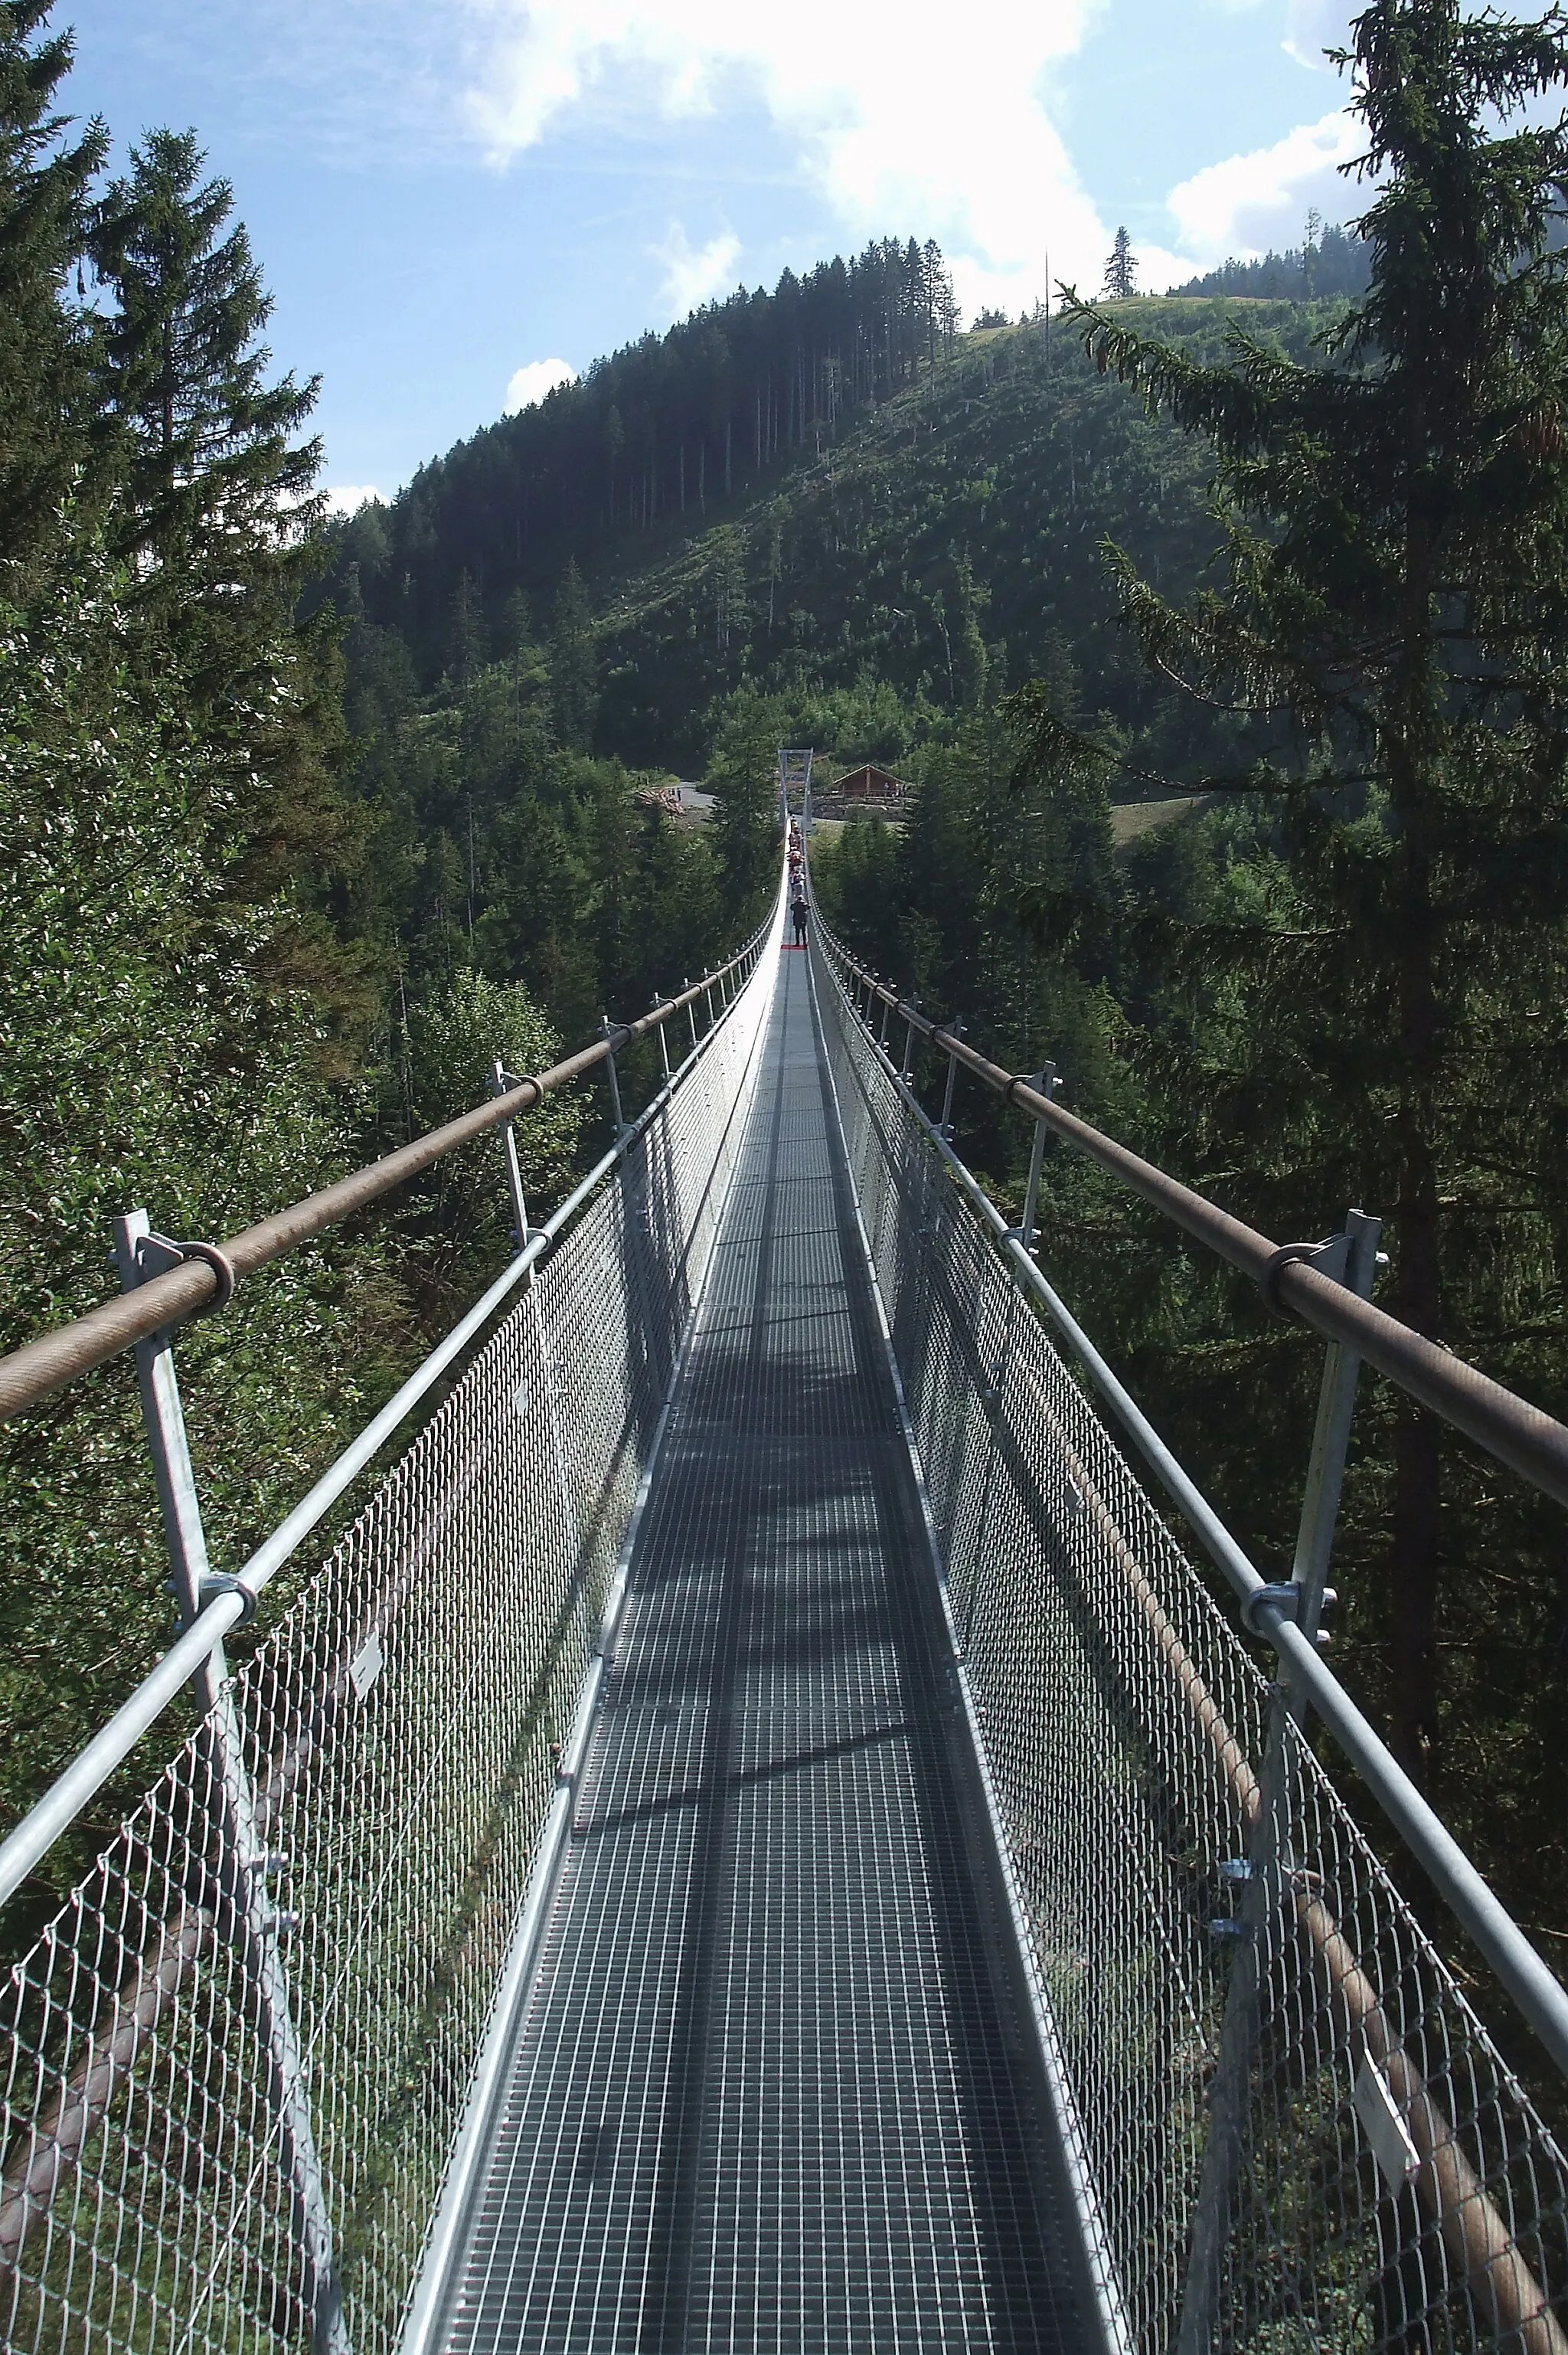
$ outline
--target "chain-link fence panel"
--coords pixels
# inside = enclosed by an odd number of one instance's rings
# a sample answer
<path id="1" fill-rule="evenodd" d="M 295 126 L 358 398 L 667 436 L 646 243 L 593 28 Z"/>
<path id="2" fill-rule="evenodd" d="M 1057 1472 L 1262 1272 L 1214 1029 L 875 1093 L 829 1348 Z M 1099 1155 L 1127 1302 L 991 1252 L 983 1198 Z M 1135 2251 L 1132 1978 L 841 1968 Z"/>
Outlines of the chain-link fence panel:
<path id="1" fill-rule="evenodd" d="M 1089 2228 L 1105 2261 L 1112 2335 L 1142 2355 L 1214 2349 L 1290 2355 L 1323 2350 L 1508 2350 L 1568 2355 L 1568 2169 L 1558 2147 L 1269 1683 L 1211 1597 L 957 1185 L 839 978 L 831 943 L 812 954 L 847 1151 L 922 1462 L 957 1629 L 1033 1945 L 1037 1987 L 1063 2056 L 1089 2186 Z"/>
<path id="2" fill-rule="evenodd" d="M 386 2349 L 395 2345 L 556 1783 L 556 1765 L 724 1204 L 776 965 L 769 934 L 750 979 L 605 1188 L 549 1255 L 298 1601 L 248 1661 L 9 1982 L 0 2019 L 5 2156 L 0 2199 L 0 2326 L 7 2350 Z"/>

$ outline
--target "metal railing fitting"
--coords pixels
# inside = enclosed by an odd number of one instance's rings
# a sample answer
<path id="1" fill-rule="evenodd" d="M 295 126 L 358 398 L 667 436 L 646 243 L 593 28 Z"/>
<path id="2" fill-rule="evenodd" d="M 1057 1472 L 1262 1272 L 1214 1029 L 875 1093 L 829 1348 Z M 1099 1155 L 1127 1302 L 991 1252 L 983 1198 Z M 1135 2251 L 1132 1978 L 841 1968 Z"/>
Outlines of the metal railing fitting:
<path id="1" fill-rule="evenodd" d="M 541 1232 L 529 1224 L 514 1120 L 510 1117 L 503 1122 L 500 1132 L 512 1220 L 512 1232 L 515 1251 L 522 1252 Z M 506 1073 L 499 1058 L 493 1065 L 493 1093 L 498 1097 L 511 1094 L 527 1084 L 523 1078 Z"/>
<path id="2" fill-rule="evenodd" d="M 1036 1247 L 1038 1226 L 1038 1199 L 1043 1170 L 1046 1132 L 1044 1122 L 1036 1121 L 1033 1136 L 1022 1223 L 1018 1239 L 1024 1252 L 1032 1254 Z M 1054 1101 L 1058 1092 L 1059 1082 L 1054 1065 L 1049 1062 L 1042 1066 L 1033 1082 L 1033 1090 L 1046 1101 Z M 950 1124 L 945 1131 L 951 1139 Z"/>
<path id="3" fill-rule="evenodd" d="M 630 1035 L 622 1026 L 613 1026 L 605 1014 L 601 1017 L 600 1032 L 608 1047 L 605 1066 L 611 1107 L 613 1132 L 618 1140 L 624 1135 L 627 1125 L 624 1115 L 615 1059 L 616 1046 Z"/>
<path id="4" fill-rule="evenodd" d="M 949 1054 L 948 1060 L 942 1112 L 939 1124 L 943 1135 L 950 1140 L 953 1134 L 953 1110 L 958 1066 L 957 1057 Z M 967 1027 L 960 1018 L 957 1018 L 942 1036 L 961 1039 L 967 1034 Z M 906 1060 L 912 1069 L 912 1052 Z"/>

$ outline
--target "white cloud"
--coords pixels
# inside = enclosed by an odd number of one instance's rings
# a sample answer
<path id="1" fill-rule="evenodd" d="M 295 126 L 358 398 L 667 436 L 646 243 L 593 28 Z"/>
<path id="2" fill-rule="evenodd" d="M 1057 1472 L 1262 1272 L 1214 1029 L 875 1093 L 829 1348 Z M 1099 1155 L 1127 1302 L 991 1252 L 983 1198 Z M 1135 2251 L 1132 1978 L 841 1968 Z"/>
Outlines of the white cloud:
<path id="1" fill-rule="evenodd" d="M 665 270 L 663 294 L 673 316 L 683 317 L 715 297 L 733 291 L 741 250 L 740 240 L 730 231 L 720 232 L 701 248 L 692 248 L 683 227 L 675 223 L 662 244 L 649 250 Z"/>
<path id="2" fill-rule="evenodd" d="M 328 486 L 323 493 L 328 514 L 348 517 L 355 514 L 367 503 L 387 504 L 385 494 L 374 485 Z"/>
<path id="3" fill-rule="evenodd" d="M 1309 207 L 1335 223 L 1361 208 L 1355 198 L 1355 184 L 1336 168 L 1363 152 L 1366 135 L 1360 123 L 1338 109 L 1314 123 L 1298 127 L 1271 146 L 1209 165 L 1173 189 L 1168 199 L 1183 247 L 1218 258 L 1232 255 L 1242 258 L 1299 243 Z"/>
<path id="4" fill-rule="evenodd" d="M 569 363 L 557 357 L 529 363 L 518 368 L 512 376 L 507 386 L 503 407 L 505 415 L 513 415 L 543 400 L 548 393 L 561 385 L 576 381 L 577 372 Z"/>
<path id="5" fill-rule="evenodd" d="M 1287 0 L 1284 47 L 1299 63 L 1326 71 L 1332 70 L 1323 53 L 1330 47 L 1350 47 L 1350 12 L 1343 0 Z"/>
<path id="6" fill-rule="evenodd" d="M 492 161 L 501 166 L 536 144 L 561 117 L 626 102 L 670 120 L 701 114 L 744 93 L 793 139 L 802 169 L 851 235 L 880 233 L 891 219 L 938 239 L 955 264 L 966 305 L 1000 301 L 1013 313 L 1044 292 L 1049 275 L 1097 286 L 1112 231 L 1084 191 L 1044 101 L 1052 68 L 1074 54 L 1105 0 L 969 0 L 964 8 L 911 14 L 906 0 L 798 0 L 787 11 L 736 7 L 734 0 L 467 0 L 470 22 L 482 33 L 483 68 L 469 96 L 470 121 Z M 715 241 L 691 261 L 712 259 L 710 291 L 722 291 Z M 724 279 L 739 261 L 738 250 L 725 258 Z"/>

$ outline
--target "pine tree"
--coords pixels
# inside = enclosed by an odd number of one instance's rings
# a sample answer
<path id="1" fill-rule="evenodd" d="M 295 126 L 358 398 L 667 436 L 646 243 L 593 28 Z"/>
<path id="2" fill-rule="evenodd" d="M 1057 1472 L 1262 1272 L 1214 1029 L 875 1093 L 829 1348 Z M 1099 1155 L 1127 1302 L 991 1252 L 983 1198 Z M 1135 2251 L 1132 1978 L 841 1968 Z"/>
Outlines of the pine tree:
<path id="1" fill-rule="evenodd" d="M 1137 258 L 1131 251 L 1128 233 L 1125 226 L 1118 226 L 1111 254 L 1107 257 L 1102 291 L 1108 299 L 1128 299 L 1136 293 Z"/>
<path id="2" fill-rule="evenodd" d="M 204 158 L 194 134 L 155 131 L 132 152 L 130 175 L 111 184 L 90 223 L 90 255 L 116 304 L 104 334 L 104 398 L 120 433 L 119 491 L 111 521 L 116 548 L 134 567 L 142 627 L 163 640 L 184 673 L 191 703 L 215 734 L 250 745 L 249 781 L 234 805 L 228 888 L 238 899 L 263 900 L 288 887 L 302 913 L 270 946 L 277 984 L 306 987 L 357 1019 L 363 996 L 326 929 L 307 914 L 354 852 L 355 827 L 335 793 L 331 770 L 342 735 L 341 676 L 332 615 L 296 626 L 300 593 L 321 564 L 320 502 L 313 494 L 321 444 L 295 440 L 315 400 L 317 382 L 269 381 L 270 354 L 260 338 L 272 307 L 242 225 L 228 227 L 232 193 L 224 180 L 201 181 Z"/>
<path id="3" fill-rule="evenodd" d="M 1568 1386 L 1562 1337 L 1568 1240 L 1560 1207 L 1568 1078 L 1568 505 L 1562 416 L 1568 391 L 1568 276 L 1553 240 L 1568 173 L 1568 127 L 1534 122 L 1542 96 L 1568 82 L 1568 16 L 1555 8 L 1536 24 L 1467 16 L 1457 0 L 1380 0 L 1354 24 L 1354 105 L 1368 132 L 1370 289 L 1316 365 L 1298 365 L 1233 330 L 1231 365 L 1207 367 L 1075 303 L 1091 353 L 1215 450 L 1229 590 L 1174 611 L 1119 560 L 1128 612 L 1150 657 L 1211 701 L 1253 711 L 1255 767 L 1224 781 L 1266 796 L 1277 835 L 1220 924 L 1183 945 L 1196 1046 L 1180 1080 L 1189 1150 L 1274 1231 L 1319 1231 L 1351 1199 L 1383 1213 L 1393 1262 L 1383 1305 L 1563 1411 Z M 1467 1646 L 1476 1662 L 1477 1723 L 1510 1704 L 1479 1664 L 1489 1642 L 1531 1657 L 1531 1619 L 1550 1627 L 1567 1601 L 1553 1553 L 1531 1552 L 1530 1503 L 1509 1504 L 1432 1419 L 1405 1400 L 1390 1405 L 1391 1457 L 1367 1492 L 1384 1530 L 1390 1730 L 1404 1765 L 1425 1776 L 1436 1764 L 1441 1641 L 1449 1700 Z M 1462 1625 L 1441 1616 L 1444 1569 L 1468 1557 Z M 1517 1542 L 1511 1597 L 1489 1587 L 1482 1566 Z"/>
<path id="4" fill-rule="evenodd" d="M 779 746 L 781 723 L 779 710 L 766 698 L 744 691 L 733 698 L 715 734 L 705 781 L 715 798 L 713 827 L 726 911 L 734 924 L 745 924 L 759 915 L 774 873 Z"/>
<path id="5" fill-rule="evenodd" d="M 309 566 L 308 530 L 320 513 L 311 496 L 322 455 L 319 442 L 293 441 L 313 407 L 320 379 L 266 381 L 271 355 L 260 339 L 272 308 L 241 224 L 218 240 L 231 213 L 232 189 L 222 179 L 200 184 L 205 159 L 194 133 L 157 131 L 132 152 L 132 174 L 113 183 L 98 210 L 90 242 L 94 265 L 117 305 L 107 334 L 108 396 L 130 439 L 125 491 L 133 550 L 207 590 L 296 588 Z"/>
<path id="6" fill-rule="evenodd" d="M 566 748 L 585 752 L 590 748 L 598 705 L 597 655 L 590 607 L 575 559 L 568 559 L 555 602 L 548 643 L 550 687 L 557 738 Z"/>
<path id="7" fill-rule="evenodd" d="M 102 435 L 96 432 L 92 374 L 96 337 L 86 304 L 65 300 L 68 276 L 82 254 L 88 189 L 107 152 L 107 132 L 96 119 L 72 145 L 64 143 L 65 120 L 51 112 L 54 91 L 71 63 L 73 46 L 69 32 L 35 40 L 51 10 L 51 0 L 14 0 L 0 9 L 0 559 L 20 556 L 38 545 L 77 474 L 102 453 Z"/>

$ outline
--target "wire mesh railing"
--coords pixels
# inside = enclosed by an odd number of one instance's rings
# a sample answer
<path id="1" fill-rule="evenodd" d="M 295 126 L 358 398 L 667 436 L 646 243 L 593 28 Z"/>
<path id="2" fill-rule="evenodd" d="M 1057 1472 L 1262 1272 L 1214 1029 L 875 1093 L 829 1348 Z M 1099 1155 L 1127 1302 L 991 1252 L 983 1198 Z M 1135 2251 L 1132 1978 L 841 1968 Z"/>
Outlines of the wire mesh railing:
<path id="1" fill-rule="evenodd" d="M 1000 1215 L 976 1216 L 979 1194 L 854 1000 L 855 975 L 819 924 L 812 963 L 853 1178 L 905 1391 L 1034 1973 L 1040 2019 L 1111 2345 L 1150 2355 L 1222 2349 L 1279 2355 L 1322 2350 L 1518 2350 L 1568 2355 L 1568 2164 L 1454 1975 L 1412 1913 L 1308 1742 L 1299 1693 L 1262 1673 L 1146 1493 L 1038 1310 Z"/>
<path id="2" fill-rule="evenodd" d="M 717 1022 L 618 1148 L 613 1173 L 553 1250 L 536 1237 L 510 1272 L 517 1296 L 426 1426 L 379 1483 L 319 1574 L 232 1678 L 208 1667 L 207 1706 L 196 1731 L 11 1977 L 0 2001 L 0 2339 L 8 2350 L 387 2349 L 396 2344 L 556 1786 L 559 1760 L 727 1188 L 772 975 L 768 926 L 728 977 Z"/>

